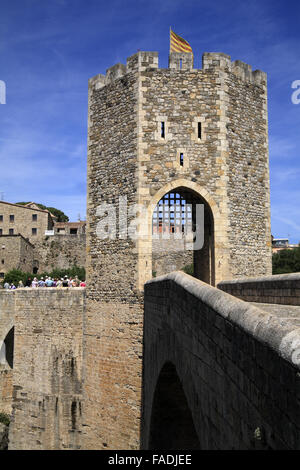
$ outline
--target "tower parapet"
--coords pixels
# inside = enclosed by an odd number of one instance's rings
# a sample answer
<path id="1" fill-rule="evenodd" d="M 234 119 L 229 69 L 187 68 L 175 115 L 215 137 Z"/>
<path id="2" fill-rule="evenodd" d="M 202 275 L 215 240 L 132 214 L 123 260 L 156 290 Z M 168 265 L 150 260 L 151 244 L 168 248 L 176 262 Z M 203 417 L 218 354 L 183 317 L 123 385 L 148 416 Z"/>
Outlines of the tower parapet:
<path id="1" fill-rule="evenodd" d="M 148 69 L 157 69 L 158 67 L 158 52 L 150 51 L 140 51 L 135 54 L 127 58 L 127 72 L 140 71 L 144 71 Z"/>
<path id="2" fill-rule="evenodd" d="M 228 55 L 223 53 L 219 53 L 211 52 L 209 53 L 205 52 L 202 57 L 202 66 L 204 70 L 206 70 L 212 68 L 212 67 L 217 68 L 224 69 L 226 66 L 230 71 L 231 67 L 231 57 Z"/>
<path id="3" fill-rule="evenodd" d="M 108 83 L 113 81 L 121 77 L 127 73 L 127 70 L 125 65 L 120 63 L 117 63 L 117 64 L 111 67 L 106 70 L 106 80 Z"/>
<path id="4" fill-rule="evenodd" d="M 201 70 L 205 71 L 214 70 L 225 70 L 244 81 L 259 85 L 266 85 L 267 78 L 265 73 L 260 70 L 252 71 L 252 66 L 239 60 L 231 61 L 231 57 L 225 53 L 213 52 L 205 52 L 202 57 L 202 69 L 194 69 L 194 59 L 193 54 L 182 52 L 171 52 L 169 55 L 169 69 L 175 70 L 190 71 Z M 106 75 L 99 74 L 89 80 L 90 86 L 100 89 L 104 86 L 109 84 L 129 73 L 134 72 L 141 72 L 153 69 L 158 69 L 158 52 L 150 51 L 140 51 L 127 58 L 126 65 L 119 63 L 116 64 L 106 70 Z"/>
<path id="5" fill-rule="evenodd" d="M 169 67 L 170 69 L 181 70 L 189 70 L 193 69 L 193 67 L 194 59 L 193 54 L 184 52 L 171 52 L 169 55 Z"/>
<path id="6" fill-rule="evenodd" d="M 221 69 L 225 70 L 226 69 L 244 81 L 248 81 L 257 85 L 266 84 L 267 77 L 265 73 L 259 70 L 252 71 L 252 67 L 248 64 L 239 60 L 231 62 L 231 58 L 229 55 L 222 53 L 204 53 L 202 59 L 203 69 L 207 70 L 211 68 Z"/>

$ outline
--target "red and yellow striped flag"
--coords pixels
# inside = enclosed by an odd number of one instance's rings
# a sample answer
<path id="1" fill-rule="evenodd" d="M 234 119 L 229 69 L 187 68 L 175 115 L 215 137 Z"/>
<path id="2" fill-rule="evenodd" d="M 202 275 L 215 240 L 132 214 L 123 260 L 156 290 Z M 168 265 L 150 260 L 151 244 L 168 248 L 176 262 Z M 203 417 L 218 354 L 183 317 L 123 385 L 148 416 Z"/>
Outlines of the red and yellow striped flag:
<path id="1" fill-rule="evenodd" d="M 193 53 L 191 47 L 188 42 L 179 36 L 170 29 L 170 52 L 182 52 Z"/>

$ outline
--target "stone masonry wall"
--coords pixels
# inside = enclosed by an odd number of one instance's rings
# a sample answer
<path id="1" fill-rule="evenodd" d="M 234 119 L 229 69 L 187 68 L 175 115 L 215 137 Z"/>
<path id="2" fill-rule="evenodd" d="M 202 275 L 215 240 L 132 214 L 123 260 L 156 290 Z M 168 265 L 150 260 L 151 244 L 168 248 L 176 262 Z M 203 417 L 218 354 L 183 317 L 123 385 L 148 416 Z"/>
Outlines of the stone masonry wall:
<path id="1" fill-rule="evenodd" d="M 15 333 L 13 390 L 13 411 L 9 434 L 9 449 L 76 449 L 81 447 L 82 395 L 82 351 L 83 317 L 85 302 L 85 290 L 80 288 L 74 289 L 20 289 L 11 293 L 15 303 Z"/>
<path id="2" fill-rule="evenodd" d="M 295 273 L 293 274 L 284 274 L 269 276 L 236 280 L 228 281 L 223 281 L 216 286 L 223 291 L 246 301 L 253 302 L 273 304 L 294 305 L 300 305 L 300 273 Z"/>
<path id="3" fill-rule="evenodd" d="M 11 415 L 12 405 L 13 379 L 13 370 L 11 369 L 4 368 L 0 364 L 0 412 L 3 412 Z"/>
<path id="4" fill-rule="evenodd" d="M 173 408 L 168 422 L 164 423 L 163 418 L 173 402 L 174 391 L 171 384 L 162 398 L 164 406 L 160 411 L 153 408 L 154 396 L 162 369 L 167 364 L 173 364 L 184 392 L 190 410 L 201 449 L 300 449 L 300 358 L 299 347 L 300 341 L 298 319 L 283 313 L 282 317 L 276 317 L 189 276 L 183 273 L 173 273 L 148 282 L 145 287 L 145 325 L 143 418 L 142 447 L 147 450 L 153 434 L 161 449 L 191 448 L 185 447 L 172 447 L 182 433 L 184 418 L 180 414 L 180 409 Z M 152 417 L 157 410 L 162 418 L 159 426 L 155 426 Z"/>
<path id="5" fill-rule="evenodd" d="M 86 263 L 86 237 L 84 233 L 83 235 L 59 235 L 49 236 L 35 243 L 35 251 L 34 258 L 38 263 L 38 273 L 47 272 L 51 272 L 54 268 L 63 269 L 68 269 L 75 265 L 85 267 Z"/>
<path id="6" fill-rule="evenodd" d="M 2 344 L 8 333 L 14 325 L 14 319 L 15 307 L 14 300 L 13 291 L 9 291 L 1 288 L 0 293 L 0 349 Z"/>
<path id="7" fill-rule="evenodd" d="M 186 249 L 185 239 L 179 240 L 165 240 L 160 239 L 152 241 L 152 266 L 153 276 L 159 276 L 168 273 L 172 271 L 182 270 L 186 266 L 193 265 L 193 251 Z"/>
<path id="8" fill-rule="evenodd" d="M 229 242 L 231 247 L 231 271 L 235 277 L 246 277 L 272 274 L 271 251 L 270 202 L 268 147 L 267 79 L 263 73 L 260 85 L 249 81 L 252 71 L 249 65 L 236 61 L 233 65 L 232 71 L 227 73 L 224 88 L 227 93 L 226 108 L 226 125 L 228 144 L 228 192 L 229 200 L 228 205 L 230 224 Z M 242 74 L 235 74 L 235 67 L 239 68 Z"/>
<path id="9" fill-rule="evenodd" d="M 5 349 L 3 344 L 7 335 L 14 325 L 14 315 L 15 311 L 14 296 L 12 292 L 1 289 L 0 292 L 0 412 L 3 411 L 10 414 L 12 402 L 12 394 L 13 390 L 12 385 L 12 378 L 13 370 L 6 361 L 4 353 Z"/>
<path id="10" fill-rule="evenodd" d="M 119 232 L 119 197 L 126 197 L 129 205 L 137 202 L 137 117 L 136 112 L 138 100 L 136 74 L 132 69 L 126 76 L 104 86 L 106 77 L 99 75 L 89 81 L 88 181 L 87 226 L 87 318 L 84 331 L 85 344 L 84 353 L 85 370 L 84 385 L 85 410 L 84 447 L 90 449 L 135 449 L 139 447 L 140 414 L 142 366 L 143 299 L 137 289 L 137 270 L 138 258 L 135 242 Z M 103 239 L 97 229 L 99 222 L 106 213 L 96 209 L 103 203 L 110 204 L 117 208 L 117 223 L 116 238 Z M 121 207 L 121 217 L 127 217 Z"/>
<path id="11" fill-rule="evenodd" d="M 18 237 L 20 238 L 20 254 L 19 269 L 25 272 L 30 272 L 32 271 L 34 255 L 34 247 L 32 244 L 22 237 Z"/>

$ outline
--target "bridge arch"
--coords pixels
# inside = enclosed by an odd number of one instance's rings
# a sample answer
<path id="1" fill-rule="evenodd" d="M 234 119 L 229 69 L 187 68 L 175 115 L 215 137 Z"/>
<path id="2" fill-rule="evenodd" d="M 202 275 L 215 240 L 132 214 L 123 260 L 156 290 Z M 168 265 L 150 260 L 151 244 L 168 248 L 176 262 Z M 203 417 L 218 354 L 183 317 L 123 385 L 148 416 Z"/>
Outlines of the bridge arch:
<path id="1" fill-rule="evenodd" d="M 15 318 L 11 317 L 7 319 L 7 323 L 6 321 L 0 330 L 0 343 L 2 343 L 11 329 L 13 328 L 15 324 L 14 319 Z"/>
<path id="2" fill-rule="evenodd" d="M 0 364 L 6 366 L 8 365 L 11 369 L 13 368 L 14 356 L 14 326 L 11 326 L 9 330 L 2 341 L 0 341 Z"/>
<path id="3" fill-rule="evenodd" d="M 192 414 L 181 382 L 177 373 L 175 365 L 171 362 L 166 362 L 160 372 L 157 382 L 153 398 L 149 440 L 148 449 L 168 449 L 172 450 L 185 449 L 200 449 L 200 444 L 193 420 Z"/>

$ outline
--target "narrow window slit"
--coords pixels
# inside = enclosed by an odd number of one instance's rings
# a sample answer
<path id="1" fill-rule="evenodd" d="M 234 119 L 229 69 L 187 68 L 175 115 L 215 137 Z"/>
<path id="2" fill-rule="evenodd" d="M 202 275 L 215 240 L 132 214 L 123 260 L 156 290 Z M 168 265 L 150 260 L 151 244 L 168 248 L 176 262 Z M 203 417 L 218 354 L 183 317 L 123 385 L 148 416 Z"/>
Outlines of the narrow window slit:
<path id="1" fill-rule="evenodd" d="M 183 166 L 184 162 L 184 158 L 183 153 L 180 153 L 180 166 Z"/>
<path id="2" fill-rule="evenodd" d="M 202 137 L 202 123 L 200 122 L 198 122 L 198 138 L 201 139 Z"/>
<path id="3" fill-rule="evenodd" d="M 165 138 L 165 122 L 161 122 L 161 138 Z"/>

